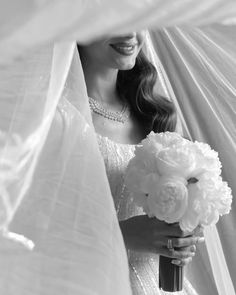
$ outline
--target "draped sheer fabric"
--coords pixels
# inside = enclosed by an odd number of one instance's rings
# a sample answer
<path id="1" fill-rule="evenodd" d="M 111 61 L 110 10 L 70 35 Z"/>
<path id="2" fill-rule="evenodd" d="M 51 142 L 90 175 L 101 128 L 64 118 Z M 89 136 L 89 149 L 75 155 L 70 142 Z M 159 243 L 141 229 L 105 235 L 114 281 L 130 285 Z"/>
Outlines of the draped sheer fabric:
<path id="1" fill-rule="evenodd" d="M 207 142 L 218 152 L 223 166 L 223 178 L 228 181 L 235 197 L 236 192 L 235 179 L 236 167 L 233 160 L 236 155 L 236 133 L 235 129 L 236 123 L 236 57 L 235 26 L 215 25 L 195 29 L 179 28 L 165 29 L 153 32 L 152 39 L 162 65 L 162 73 L 165 77 L 165 88 L 177 105 L 185 135 L 195 140 Z M 189 267 L 188 272 L 197 290 L 201 291 L 200 294 L 216 294 L 215 283 L 219 294 L 235 294 L 235 277 L 236 269 L 235 250 L 232 246 L 236 237 L 234 226 L 236 208 L 234 199 L 231 213 L 221 219 L 217 225 L 218 231 L 215 227 L 205 230 L 207 252 L 203 245 L 194 262 Z"/>
<path id="2" fill-rule="evenodd" d="M 1 98 L 0 114 L 1 126 L 1 186 L 2 190 L 1 223 L 0 227 L 6 226 L 13 216 L 27 190 L 40 153 L 48 133 L 54 114 L 56 108 L 61 95 L 70 65 L 73 50 L 65 46 L 47 48 L 28 57 L 24 62 L 15 64 L 7 68 L 0 68 L 1 82 L 0 80 Z M 62 60 L 61 51 L 67 54 L 66 59 Z M 53 75 L 56 67 L 57 75 Z M 7 218 L 3 219 L 4 215 Z"/>
<path id="3" fill-rule="evenodd" d="M 28 50 L 50 42 L 54 42 L 67 39 L 71 40 L 75 39 L 82 43 L 106 34 L 123 33 L 144 28 L 149 26 L 162 27 L 186 24 L 193 26 L 222 21 L 235 20 L 236 10 L 236 0 L 174 0 L 144 0 L 140 1 L 132 0 L 122 0 L 118 1 L 104 0 L 70 0 L 66 1 L 62 0 L 25 0 L 19 1 L 15 0 L 5 1 L 0 1 L 0 64 L 3 64 Z"/>
<path id="4" fill-rule="evenodd" d="M 22 235 L 35 243 L 34 251 L 28 251 L 18 242 L 0 237 L 0 294 L 14 295 L 75 294 L 130 294 L 126 253 L 115 212 L 103 162 L 98 149 L 95 134 L 92 127 L 85 84 L 78 54 L 75 50 L 75 44 L 59 44 L 54 47 L 46 48 L 26 57 L 27 59 L 6 68 L 1 72 L 0 124 L 2 133 L 1 146 L 1 200 L 8 202 L 1 204 L 1 226 L 7 226 L 10 221 L 9 231 Z"/>
<path id="5" fill-rule="evenodd" d="M 116 218 L 102 160 L 99 154 L 89 112 L 86 89 L 80 64 L 72 43 L 49 44 L 56 41 L 77 39 L 81 42 L 87 42 L 105 34 L 124 33 L 151 25 L 157 27 L 185 24 L 193 26 L 217 21 L 232 22 L 236 14 L 236 2 L 232 0 L 196 0 L 174 1 L 168 0 L 124 1 L 75 1 L 25 0 L 20 2 L 12 0 L 7 2 L 0 2 L 0 65 L 0 99 L 0 225 L 25 236 L 35 242 L 35 251 L 27 252 L 17 243 L 1 238 L 0 249 L 0 294 L 130 294 L 126 254 Z M 183 127 L 189 137 L 209 142 L 220 154 L 224 169 L 224 176 L 235 192 L 233 157 L 235 153 L 235 59 L 235 45 L 233 27 L 216 25 L 197 29 L 167 29 L 153 33 L 152 38 L 162 63 L 156 62 L 163 79 L 158 87 L 176 101 Z M 232 213 L 221 221 L 218 227 L 221 240 L 207 247 L 209 252 L 203 247 L 188 269 L 187 275 L 200 294 L 234 295 L 232 287 L 224 293 L 225 283 L 221 289 L 213 277 L 218 278 L 220 269 L 225 276 L 228 268 L 232 277 L 235 273 L 234 251 L 232 244 L 235 237 L 233 222 L 235 218 L 235 201 Z M 213 260 L 213 250 L 220 254 L 221 244 L 228 264 L 219 268 L 215 262 L 223 257 Z M 65 95 L 69 99 L 69 103 L 64 100 Z"/>

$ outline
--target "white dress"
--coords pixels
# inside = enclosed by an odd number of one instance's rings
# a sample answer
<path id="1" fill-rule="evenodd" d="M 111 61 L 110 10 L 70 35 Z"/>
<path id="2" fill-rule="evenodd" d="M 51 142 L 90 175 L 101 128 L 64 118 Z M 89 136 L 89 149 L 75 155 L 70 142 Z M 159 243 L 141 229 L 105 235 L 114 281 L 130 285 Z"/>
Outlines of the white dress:
<path id="1" fill-rule="evenodd" d="M 141 208 L 137 207 L 130 196 L 124 184 L 124 173 L 129 161 L 134 155 L 135 145 L 123 144 L 117 143 L 106 137 L 99 135 L 97 135 L 100 150 L 104 159 L 108 178 L 117 214 L 119 220 L 123 220 L 132 217 L 132 216 L 144 214 Z M 130 276 L 132 290 L 134 295 L 156 295 L 161 294 L 198 295 L 188 280 L 185 277 L 183 291 L 174 293 L 165 292 L 159 289 L 158 275 L 159 261 L 159 256 L 154 254 L 144 253 L 129 250 L 128 252 Z"/>

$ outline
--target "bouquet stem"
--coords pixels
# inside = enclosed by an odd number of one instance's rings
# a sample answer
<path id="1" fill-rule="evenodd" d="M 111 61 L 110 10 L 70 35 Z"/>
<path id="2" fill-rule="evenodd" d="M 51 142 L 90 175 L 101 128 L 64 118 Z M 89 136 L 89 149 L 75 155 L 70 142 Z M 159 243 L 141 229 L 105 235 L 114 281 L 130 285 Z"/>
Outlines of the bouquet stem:
<path id="1" fill-rule="evenodd" d="M 181 291 L 183 288 L 183 283 L 184 271 L 183 266 L 180 266 L 172 264 L 171 261 L 174 259 L 168 257 L 160 256 L 159 265 L 159 288 L 165 291 L 172 292 Z"/>

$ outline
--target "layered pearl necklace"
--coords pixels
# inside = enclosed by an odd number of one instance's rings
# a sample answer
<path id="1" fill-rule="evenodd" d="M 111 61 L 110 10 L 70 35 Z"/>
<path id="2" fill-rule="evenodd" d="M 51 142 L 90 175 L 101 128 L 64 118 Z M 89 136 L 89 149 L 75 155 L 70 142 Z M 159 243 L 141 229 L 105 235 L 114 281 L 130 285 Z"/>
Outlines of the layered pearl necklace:
<path id="1" fill-rule="evenodd" d="M 130 114 L 129 110 L 128 105 L 126 102 L 120 112 L 117 111 L 117 112 L 110 111 L 104 108 L 98 101 L 94 99 L 89 97 L 89 104 L 92 111 L 97 114 L 102 116 L 107 119 L 122 123 L 124 124 L 127 120 L 128 119 Z"/>

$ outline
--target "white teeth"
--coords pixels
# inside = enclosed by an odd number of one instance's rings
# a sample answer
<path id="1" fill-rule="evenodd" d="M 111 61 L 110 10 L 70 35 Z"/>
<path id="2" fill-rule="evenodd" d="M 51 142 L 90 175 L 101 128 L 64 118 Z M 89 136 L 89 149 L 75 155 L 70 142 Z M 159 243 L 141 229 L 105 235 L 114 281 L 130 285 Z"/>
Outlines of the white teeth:
<path id="1" fill-rule="evenodd" d="M 121 50 L 130 50 L 128 51 L 133 50 L 134 47 L 132 46 L 121 46 L 123 47 L 119 46 L 114 46 L 117 48 Z"/>
<path id="2" fill-rule="evenodd" d="M 136 45 L 116 44 L 114 44 L 110 46 L 114 47 L 113 48 L 121 54 L 128 55 L 132 55 L 134 53 Z"/>

